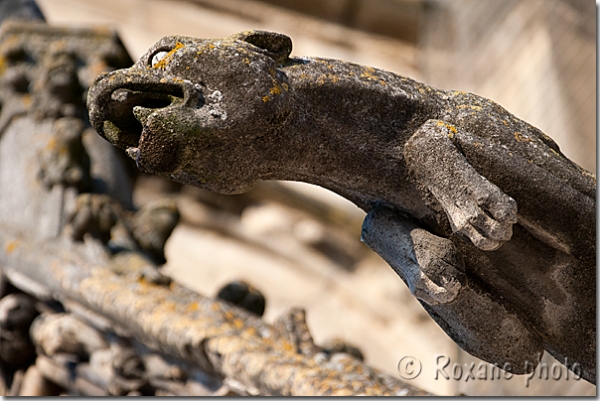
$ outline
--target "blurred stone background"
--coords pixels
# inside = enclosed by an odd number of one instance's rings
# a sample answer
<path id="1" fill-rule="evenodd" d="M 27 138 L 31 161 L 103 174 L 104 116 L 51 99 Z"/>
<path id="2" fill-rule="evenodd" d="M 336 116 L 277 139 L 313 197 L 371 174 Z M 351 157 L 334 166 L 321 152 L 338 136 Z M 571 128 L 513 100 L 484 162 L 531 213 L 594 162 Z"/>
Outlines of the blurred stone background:
<path id="1" fill-rule="evenodd" d="M 165 34 L 221 38 L 242 30 L 257 29 L 278 31 L 292 37 L 295 54 L 341 59 L 393 71 L 444 89 L 460 89 L 491 98 L 521 118 L 542 129 L 556 141 L 567 156 L 590 171 L 596 170 L 596 7 L 591 0 L 318 0 L 37 0 L 49 24 L 75 26 L 108 26 L 116 29 L 134 60 Z M 221 286 L 234 279 L 244 279 L 265 293 L 267 300 L 265 319 L 271 323 L 282 311 L 297 305 L 307 309 L 307 320 L 317 344 L 340 338 L 361 348 L 369 364 L 397 376 L 397 363 L 405 356 L 413 356 L 422 362 L 422 372 L 410 383 L 439 395 L 596 395 L 595 386 L 567 375 L 564 367 L 559 381 L 550 356 L 543 357 L 549 369 L 527 385 L 524 377 L 496 380 L 473 380 L 436 378 L 436 355 L 445 355 L 458 364 L 475 363 L 475 375 L 480 361 L 461 351 L 429 317 L 390 268 L 358 241 L 363 211 L 324 189 L 297 183 L 261 183 L 249 194 L 232 197 L 220 196 L 193 188 L 184 188 L 144 175 L 136 183 L 135 201 L 138 207 L 160 196 L 178 194 L 183 219 L 167 244 L 167 272 L 179 282 L 206 295 L 214 295 Z"/>

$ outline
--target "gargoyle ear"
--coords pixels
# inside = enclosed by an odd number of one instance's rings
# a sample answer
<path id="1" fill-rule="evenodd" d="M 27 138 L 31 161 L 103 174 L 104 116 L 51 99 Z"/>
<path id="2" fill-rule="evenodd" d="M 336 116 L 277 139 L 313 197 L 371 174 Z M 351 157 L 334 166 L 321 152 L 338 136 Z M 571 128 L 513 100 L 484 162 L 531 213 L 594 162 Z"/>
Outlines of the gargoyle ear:
<path id="1" fill-rule="evenodd" d="M 244 41 L 265 50 L 277 63 L 281 63 L 287 59 L 291 52 L 292 48 L 292 41 L 288 36 L 281 34 L 272 32 L 260 31 L 247 31 L 235 35 L 234 38 Z"/>

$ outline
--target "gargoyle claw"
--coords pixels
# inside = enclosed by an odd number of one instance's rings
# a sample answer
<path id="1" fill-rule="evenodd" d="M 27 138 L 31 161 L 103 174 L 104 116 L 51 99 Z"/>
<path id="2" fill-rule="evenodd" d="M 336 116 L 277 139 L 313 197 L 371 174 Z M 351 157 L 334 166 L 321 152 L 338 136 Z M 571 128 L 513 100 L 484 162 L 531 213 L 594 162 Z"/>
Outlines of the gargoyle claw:
<path id="1" fill-rule="evenodd" d="M 390 209 L 384 208 L 376 208 L 367 215 L 363 224 L 362 239 L 366 244 L 388 262 L 398 275 L 403 278 L 413 295 L 418 299 L 430 305 L 447 304 L 453 301 L 457 297 L 462 286 L 460 280 L 461 273 L 457 268 L 463 266 L 456 253 L 454 246 L 450 240 L 436 236 L 412 223 Z"/>
<path id="2" fill-rule="evenodd" d="M 430 120 L 421 126 L 405 146 L 405 154 L 408 162 L 417 177 L 439 203 L 447 216 L 453 232 L 462 234 L 480 249 L 487 251 L 495 250 L 512 237 L 512 225 L 517 222 L 517 202 L 476 171 L 454 143 L 461 134 L 455 127 L 437 120 Z"/>
<path id="3" fill-rule="evenodd" d="M 453 231 L 460 233 L 470 239 L 474 245 L 483 250 L 490 251 L 498 248 L 512 237 L 512 224 L 516 223 L 516 201 L 501 192 L 497 187 L 485 180 L 478 189 L 484 186 L 492 187 L 486 199 L 495 198 L 495 202 L 486 201 L 489 206 L 482 202 L 466 196 L 454 200 L 449 196 L 440 194 L 436 195 L 436 190 L 432 191 L 442 205 L 449 219 Z"/>

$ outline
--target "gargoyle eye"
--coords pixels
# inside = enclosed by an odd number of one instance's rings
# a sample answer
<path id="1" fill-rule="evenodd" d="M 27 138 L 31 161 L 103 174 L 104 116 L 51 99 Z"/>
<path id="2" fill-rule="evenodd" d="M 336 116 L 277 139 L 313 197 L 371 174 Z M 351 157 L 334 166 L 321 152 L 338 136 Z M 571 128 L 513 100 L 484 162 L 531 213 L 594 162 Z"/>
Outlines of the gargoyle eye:
<path id="1" fill-rule="evenodd" d="M 157 52 L 152 56 L 151 61 L 151 67 L 156 67 L 159 62 L 167 56 L 168 52 L 163 50 Z"/>

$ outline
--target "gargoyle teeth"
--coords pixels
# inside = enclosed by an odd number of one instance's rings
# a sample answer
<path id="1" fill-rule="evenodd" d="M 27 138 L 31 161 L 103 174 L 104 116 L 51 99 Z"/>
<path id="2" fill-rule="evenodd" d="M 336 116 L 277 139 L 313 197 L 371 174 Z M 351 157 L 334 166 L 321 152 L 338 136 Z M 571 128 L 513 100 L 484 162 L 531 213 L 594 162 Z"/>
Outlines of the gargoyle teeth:
<path id="1" fill-rule="evenodd" d="M 144 126 L 145 126 L 149 116 L 150 116 L 155 109 L 148 108 L 141 106 L 134 106 L 132 111 L 136 119 Z"/>

